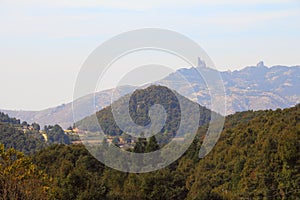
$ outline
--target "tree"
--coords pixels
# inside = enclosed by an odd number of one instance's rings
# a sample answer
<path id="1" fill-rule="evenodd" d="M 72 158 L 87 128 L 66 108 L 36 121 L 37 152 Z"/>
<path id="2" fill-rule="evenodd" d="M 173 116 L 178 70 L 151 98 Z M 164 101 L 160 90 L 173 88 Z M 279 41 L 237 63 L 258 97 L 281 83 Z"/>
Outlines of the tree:
<path id="1" fill-rule="evenodd" d="M 134 147 L 134 148 L 133 152 L 138 153 L 144 153 L 146 151 L 147 141 L 145 138 L 139 138 Z"/>
<path id="2" fill-rule="evenodd" d="M 152 152 L 158 150 L 159 150 L 159 145 L 157 141 L 155 136 L 151 136 L 153 137 L 150 137 L 149 142 L 147 144 L 145 151 L 148 152 Z"/>
<path id="3" fill-rule="evenodd" d="M 36 123 L 33 123 L 32 125 L 34 130 L 39 131 L 40 131 L 40 125 Z"/>
<path id="4" fill-rule="evenodd" d="M 38 170 L 37 166 L 33 164 L 29 157 L 24 156 L 24 154 L 13 149 L 4 150 L 4 145 L 0 144 L 0 199 L 22 199 L 26 200 L 39 199 L 47 199 L 47 192 L 49 189 L 50 180 L 46 174 L 42 171 Z"/>
<path id="5" fill-rule="evenodd" d="M 68 135 L 65 134 L 63 129 L 58 125 L 53 125 L 55 126 L 45 126 L 45 128 L 44 129 L 48 137 L 48 143 L 55 143 L 66 144 L 70 144 L 70 140 L 68 136 Z"/>

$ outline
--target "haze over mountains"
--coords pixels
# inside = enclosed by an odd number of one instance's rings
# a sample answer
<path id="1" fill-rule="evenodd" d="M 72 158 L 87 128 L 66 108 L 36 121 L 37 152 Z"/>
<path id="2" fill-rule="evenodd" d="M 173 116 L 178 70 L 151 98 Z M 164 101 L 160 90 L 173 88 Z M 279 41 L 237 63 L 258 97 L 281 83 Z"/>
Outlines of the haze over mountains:
<path id="1" fill-rule="evenodd" d="M 285 108 L 293 106 L 300 102 L 300 66 L 280 66 L 266 67 L 262 61 L 255 66 L 250 66 L 240 70 L 220 72 L 224 83 L 226 95 L 226 104 L 227 114 L 231 114 L 238 111 L 253 110 L 260 110 L 281 108 Z M 13 117 L 19 118 L 30 123 L 36 122 L 42 125 L 49 124 L 58 124 L 64 127 L 69 126 L 73 124 L 72 106 L 72 102 L 40 111 L 24 111 L 0 110 L 6 113 Z M 185 78 L 193 86 L 194 94 L 199 98 L 191 100 L 197 101 L 201 105 L 209 105 L 210 99 L 209 93 L 206 89 L 205 81 L 197 79 L 195 68 L 183 68 L 159 81 L 155 84 L 171 84 L 173 89 L 182 94 L 186 89 L 179 84 L 175 85 L 179 75 Z M 119 97 L 132 92 L 137 88 L 133 86 L 124 86 L 115 91 L 112 89 L 99 92 L 95 94 L 95 101 L 96 109 L 99 110 L 111 104 L 111 93 L 114 92 L 115 96 Z M 81 114 L 82 118 L 93 114 L 96 110 L 86 110 L 84 106 L 85 103 L 94 101 L 94 95 L 89 95 L 82 98 L 78 99 L 76 105 L 82 105 Z M 206 70 L 212 70 L 208 68 Z"/>
<path id="2" fill-rule="evenodd" d="M 286 67 L 288 66 L 274 66 L 269 68 L 265 66 L 263 62 L 261 62 L 254 66 L 247 67 L 241 70 L 220 72 L 224 84 L 226 96 L 226 104 L 227 114 L 232 114 L 238 111 L 274 109 L 279 108 L 285 108 L 293 106 L 300 102 L 300 66 Z M 167 82 L 176 83 L 180 73 L 193 87 L 195 94 L 199 99 L 193 99 L 201 105 L 208 105 L 210 100 L 209 91 L 204 89 L 206 88 L 205 79 L 199 80 L 197 75 L 197 71 L 194 67 L 189 69 L 181 69 L 176 72 L 171 74 L 162 80 L 158 82 L 163 84 Z M 186 88 L 184 88 L 179 85 L 173 84 L 173 88 L 179 93 L 183 93 Z M 209 68 L 204 68 L 207 70 L 212 70 Z"/>
<path id="3" fill-rule="evenodd" d="M 0 110 L 3 112 L 8 114 L 13 117 L 29 122 L 27 123 L 38 122 L 42 126 L 52 124 L 58 124 L 63 127 L 66 128 L 74 124 L 73 117 L 72 106 L 73 102 L 69 102 L 71 103 L 64 104 L 54 107 L 39 111 L 34 111 Z M 75 101 L 81 111 L 82 118 L 83 118 L 92 114 L 95 113 L 95 110 L 86 109 L 86 103 L 90 102 L 94 103 L 93 102 L 95 98 L 95 105 L 98 105 L 97 110 L 99 110 L 108 105 L 112 102 L 110 96 L 113 90 L 111 89 L 109 90 L 105 90 L 94 94 L 88 95 L 79 99 Z M 129 86 L 119 87 L 119 90 L 114 90 L 114 95 L 118 96 L 120 97 L 133 91 L 137 87 Z"/>

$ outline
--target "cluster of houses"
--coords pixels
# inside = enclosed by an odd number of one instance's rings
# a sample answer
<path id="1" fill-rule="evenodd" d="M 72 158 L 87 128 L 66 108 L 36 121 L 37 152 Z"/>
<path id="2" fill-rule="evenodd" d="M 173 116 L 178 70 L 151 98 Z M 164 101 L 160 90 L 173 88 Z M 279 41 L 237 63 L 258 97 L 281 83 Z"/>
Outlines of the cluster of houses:
<path id="1" fill-rule="evenodd" d="M 25 134 L 35 131 L 40 133 L 43 137 L 46 142 L 48 141 L 48 138 L 46 132 L 44 130 L 40 130 L 38 127 L 38 129 L 32 125 L 25 123 L 23 124 L 19 127 L 17 129 L 21 131 L 23 131 L 24 135 Z"/>
<path id="2" fill-rule="evenodd" d="M 85 143 L 94 144 L 102 144 L 103 140 L 103 138 L 99 138 L 99 134 L 95 133 L 93 133 L 83 130 L 76 128 L 70 129 L 72 128 L 65 130 L 64 129 L 65 134 L 70 135 L 74 135 L 79 136 L 78 140 L 72 141 L 72 143 L 77 144 L 82 143 L 82 138 L 85 138 L 83 139 Z M 122 136 L 107 136 L 106 135 L 105 140 L 109 145 L 113 144 L 123 149 L 133 149 L 137 141 L 137 138 Z M 177 142 L 184 142 L 186 138 L 182 137 L 174 137 L 173 140 Z"/>
<path id="3" fill-rule="evenodd" d="M 72 128 L 74 129 L 69 128 L 69 129 L 64 130 L 65 134 L 73 136 L 72 135 L 80 136 L 77 141 L 72 141 L 72 143 L 79 144 L 77 143 L 82 143 L 80 139 L 85 138 L 84 141 L 85 142 L 92 144 L 101 144 L 103 141 L 103 139 L 99 139 L 99 135 L 98 137 L 97 133 L 91 133 L 87 131 L 78 129 L 79 128 Z M 113 144 L 116 145 L 121 148 L 133 148 L 135 144 L 136 141 L 130 137 L 125 139 L 124 137 L 120 136 L 108 136 L 104 138 L 109 145 Z"/>
<path id="4" fill-rule="evenodd" d="M 71 136 L 79 136 L 78 139 L 72 140 L 72 143 L 77 144 L 78 144 L 82 143 L 81 139 L 85 137 L 84 141 L 89 143 L 92 144 L 101 144 L 103 141 L 103 139 L 99 139 L 99 135 L 96 134 L 98 133 L 91 133 L 87 131 L 78 129 L 79 128 L 69 128 L 64 130 L 64 134 Z M 136 143 L 136 138 L 120 136 L 107 136 L 106 135 L 105 140 L 109 145 L 113 144 L 121 148 L 126 149 L 133 149 Z M 24 133 L 28 133 L 36 130 L 40 133 L 44 138 L 44 139 L 47 143 L 48 139 L 46 132 L 43 130 L 38 130 L 34 129 L 36 128 L 32 125 L 27 124 L 22 126 L 18 128 L 24 132 Z M 176 138 L 176 137 L 172 139 L 178 142 L 180 142 L 184 141 L 184 138 Z M 72 137 L 75 138 L 77 137 Z"/>
<path id="5" fill-rule="evenodd" d="M 134 139 L 130 138 L 123 139 L 125 138 L 118 136 L 108 136 L 107 138 L 106 136 L 106 141 L 110 144 L 114 144 L 121 148 L 126 148 L 124 149 L 133 148 L 136 142 Z"/>
<path id="6" fill-rule="evenodd" d="M 82 130 L 81 130 L 77 128 L 71 128 L 73 129 L 68 129 L 64 130 L 64 133 L 68 135 L 75 135 L 84 134 L 87 132 Z"/>

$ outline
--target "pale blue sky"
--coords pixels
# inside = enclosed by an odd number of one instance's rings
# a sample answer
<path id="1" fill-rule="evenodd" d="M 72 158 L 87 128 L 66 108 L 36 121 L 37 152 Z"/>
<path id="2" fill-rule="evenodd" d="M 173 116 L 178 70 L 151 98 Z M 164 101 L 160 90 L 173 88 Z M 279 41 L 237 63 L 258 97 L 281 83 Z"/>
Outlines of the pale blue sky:
<path id="1" fill-rule="evenodd" d="M 72 100 L 73 89 L 77 74 L 82 64 L 89 54 L 95 48 L 104 41 L 122 32 L 140 28 L 150 27 L 170 29 L 186 35 L 200 44 L 205 49 L 219 70 L 239 69 L 249 65 L 255 65 L 259 60 L 264 60 L 266 65 L 270 66 L 279 64 L 286 65 L 300 65 L 299 57 L 300 53 L 300 0 L 268 0 L 264 1 L 252 0 L 222 0 L 216 1 L 202 0 L 181 1 L 159 0 L 147 1 L 133 0 L 105 1 L 75 0 L 71 1 L 61 0 L 0 0 L 0 62 L 1 72 L 0 87 L 1 93 L 0 108 L 32 110 L 37 110 L 68 102 Z"/>

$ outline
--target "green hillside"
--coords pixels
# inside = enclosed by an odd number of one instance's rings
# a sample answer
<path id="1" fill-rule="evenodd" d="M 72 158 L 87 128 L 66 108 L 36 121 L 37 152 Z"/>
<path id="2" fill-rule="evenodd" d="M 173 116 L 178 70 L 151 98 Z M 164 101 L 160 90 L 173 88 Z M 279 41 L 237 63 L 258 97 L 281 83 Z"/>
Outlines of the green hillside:
<path id="1" fill-rule="evenodd" d="M 0 112 L 0 143 L 4 144 L 5 148 L 13 148 L 26 154 L 31 154 L 53 143 L 70 144 L 69 137 L 66 135 L 61 127 L 57 125 L 53 126 L 45 126 L 43 130 L 41 130 L 40 125 L 36 123 L 30 124 L 26 122 L 21 122 L 19 119 L 11 118 L 6 114 Z"/>
<path id="2" fill-rule="evenodd" d="M 177 199 L 298 199 L 300 194 L 300 105 L 291 108 L 282 110 L 250 111 L 237 113 L 226 118 L 225 126 L 221 136 L 213 151 L 201 160 L 197 157 L 207 126 L 200 127 L 195 140 L 183 157 L 166 168 L 154 172 L 142 174 L 130 174 L 121 172 L 105 167 L 90 155 L 82 145 L 57 145 L 41 151 L 34 156 L 34 162 L 42 170 L 46 171 L 53 180 L 52 186 L 48 194 L 51 198 L 58 199 Z M 151 141 L 143 141 L 147 147 Z"/>
<path id="3" fill-rule="evenodd" d="M 132 94 L 122 97 L 113 103 L 112 105 L 105 108 L 96 113 L 96 117 L 93 115 L 82 120 L 76 123 L 76 126 L 83 130 L 87 130 L 93 132 L 99 131 L 99 124 L 106 135 L 117 136 L 124 134 L 124 131 L 117 125 L 113 116 L 112 109 L 113 108 L 118 112 L 121 117 L 119 117 L 120 124 L 124 124 L 128 133 L 135 133 L 135 129 L 133 125 L 129 123 L 125 120 L 126 115 L 123 112 L 125 106 L 129 103 L 129 107 L 128 107 L 130 115 L 135 124 L 145 127 L 151 122 L 149 115 L 151 106 L 158 104 L 162 106 L 166 113 L 166 121 L 162 129 L 158 132 L 158 136 L 170 137 L 176 135 L 194 132 L 195 128 L 193 125 L 200 126 L 208 123 L 211 118 L 211 112 L 210 110 L 191 101 L 164 86 L 157 86 L 153 85 L 145 89 L 136 90 Z M 191 116 L 198 114 L 195 108 L 199 108 L 198 112 L 199 114 L 199 121 L 191 121 L 195 119 Z M 180 131 L 179 128 L 180 125 L 186 129 Z M 162 117 L 159 113 L 157 116 Z"/>
<path id="4" fill-rule="evenodd" d="M 193 174 L 188 195 L 189 200 L 196 197 L 238 199 L 246 199 L 298 199 L 300 194 L 300 104 L 295 107 L 282 110 L 278 109 L 274 111 L 269 110 L 253 112 L 251 111 L 234 114 L 226 118 L 225 128 L 219 141 L 212 152 L 206 157 L 196 164 Z"/>

